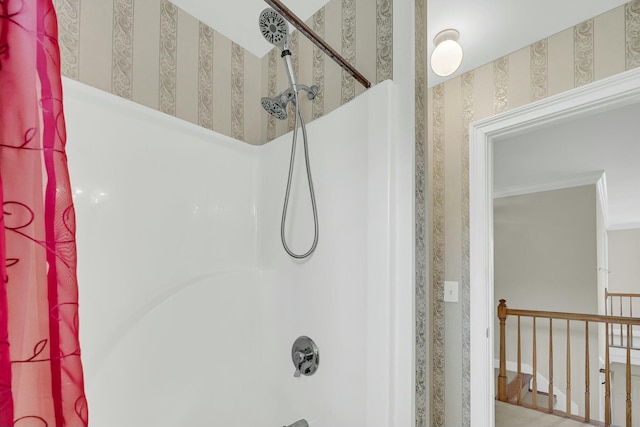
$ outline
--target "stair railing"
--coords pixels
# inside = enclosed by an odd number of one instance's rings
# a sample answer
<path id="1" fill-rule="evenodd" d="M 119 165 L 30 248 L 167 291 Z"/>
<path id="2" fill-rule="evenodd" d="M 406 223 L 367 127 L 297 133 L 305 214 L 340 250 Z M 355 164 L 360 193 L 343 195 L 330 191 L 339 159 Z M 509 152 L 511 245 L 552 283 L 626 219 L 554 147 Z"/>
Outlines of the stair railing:
<path id="1" fill-rule="evenodd" d="M 612 293 L 605 289 L 605 315 L 631 317 L 633 317 L 633 307 L 635 302 L 636 308 L 636 313 L 640 314 L 637 308 L 640 304 L 640 294 L 636 293 Z M 614 326 L 612 323 L 607 330 L 609 336 L 609 345 L 618 348 L 626 348 L 626 344 L 624 338 L 625 329 L 621 323 L 618 330 L 617 326 L 614 332 Z M 630 331 L 626 336 L 626 341 L 630 341 L 630 348 L 636 350 L 640 349 L 640 343 L 634 345 L 634 337 L 633 335 L 634 329 L 632 324 Z M 619 336 L 617 340 L 614 334 L 619 331 Z"/>
<path id="2" fill-rule="evenodd" d="M 549 363 L 548 412 L 553 413 L 553 320 L 567 321 L 566 368 L 566 410 L 563 414 L 567 417 L 573 417 L 571 410 L 571 388 L 570 321 L 584 322 L 585 340 L 585 409 L 584 422 L 591 423 L 590 408 L 589 332 L 591 323 L 605 323 L 605 330 L 609 331 L 609 325 L 619 325 L 626 326 L 627 336 L 631 336 L 632 327 L 640 324 L 640 318 L 603 315 L 512 309 L 508 308 L 505 300 L 501 299 L 497 310 L 500 324 L 500 363 L 498 381 L 498 400 L 507 402 L 506 347 L 506 320 L 510 315 L 518 318 L 517 350 L 518 354 L 517 369 L 517 380 L 520 387 L 522 374 L 521 367 L 521 350 L 520 317 L 533 318 L 533 366 L 532 405 L 533 409 L 537 409 L 537 351 L 536 342 L 537 338 L 536 319 L 549 319 Z M 609 336 L 607 332 L 607 343 L 605 353 L 605 427 L 611 427 L 611 395 L 609 345 Z M 631 340 L 627 340 L 626 347 L 626 427 L 632 427 L 631 374 Z M 517 404 L 521 406 L 521 400 L 518 393 Z"/>

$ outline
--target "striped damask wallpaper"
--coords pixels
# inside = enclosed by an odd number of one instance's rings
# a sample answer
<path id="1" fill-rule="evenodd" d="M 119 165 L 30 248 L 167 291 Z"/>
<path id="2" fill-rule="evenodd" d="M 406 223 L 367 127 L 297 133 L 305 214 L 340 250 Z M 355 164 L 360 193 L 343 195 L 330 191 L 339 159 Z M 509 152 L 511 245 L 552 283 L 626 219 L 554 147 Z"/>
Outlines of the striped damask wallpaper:
<path id="1" fill-rule="evenodd" d="M 63 75 L 204 127 L 252 144 L 261 144 L 292 129 L 293 121 L 276 123 L 264 113 L 259 102 L 261 96 L 272 95 L 287 87 L 286 76 L 274 49 L 261 60 L 166 0 L 54 0 L 59 22 Z M 309 25 L 321 34 L 327 34 L 329 43 L 354 63 L 373 83 L 391 78 L 392 56 L 391 0 L 332 0 L 309 20 Z M 341 69 L 303 37 L 294 32 L 292 46 L 294 64 L 302 84 L 316 84 L 323 89 L 314 103 L 305 103 L 305 118 L 317 118 L 348 101 L 363 91 L 353 79 L 341 73 Z"/>
<path id="2" fill-rule="evenodd" d="M 429 344 L 429 312 L 428 301 L 432 300 L 429 292 L 427 275 L 428 267 L 428 248 L 426 207 L 427 185 L 426 153 L 427 149 L 427 32 L 427 0 L 415 0 L 414 21 L 415 33 L 414 44 L 415 66 L 414 70 L 415 106 L 415 148 L 414 181 L 415 185 L 414 212 L 414 231 L 415 288 L 414 292 L 415 304 L 414 308 L 415 318 L 415 399 L 414 403 L 415 411 L 415 427 L 425 427 L 431 424 L 428 415 L 430 410 L 429 399 L 430 378 Z"/>
<path id="3" fill-rule="evenodd" d="M 524 48 L 481 67 L 429 89 L 427 97 L 428 150 L 429 168 L 431 172 L 428 200 L 431 223 L 431 289 L 434 296 L 431 301 L 432 321 L 432 389 L 431 426 L 454 425 L 469 426 L 469 371 L 469 174 L 468 129 L 470 123 L 574 88 L 640 66 L 640 0 L 635 0 L 626 4 Z M 443 300 L 443 283 L 445 279 L 460 282 L 461 296 L 461 307 L 447 306 L 445 311 Z"/>

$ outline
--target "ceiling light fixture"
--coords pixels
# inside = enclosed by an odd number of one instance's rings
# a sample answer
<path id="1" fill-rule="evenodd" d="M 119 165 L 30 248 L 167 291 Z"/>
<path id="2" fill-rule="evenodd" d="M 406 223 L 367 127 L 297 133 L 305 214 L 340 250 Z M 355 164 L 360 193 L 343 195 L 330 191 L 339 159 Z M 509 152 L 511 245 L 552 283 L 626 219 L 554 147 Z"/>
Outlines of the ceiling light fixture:
<path id="1" fill-rule="evenodd" d="M 446 77 L 457 71 L 461 64 L 463 57 L 463 52 L 462 48 L 458 42 L 459 32 L 454 29 L 445 29 L 437 34 L 434 38 L 435 49 L 433 51 L 431 57 L 431 67 L 435 74 L 442 77 Z"/>

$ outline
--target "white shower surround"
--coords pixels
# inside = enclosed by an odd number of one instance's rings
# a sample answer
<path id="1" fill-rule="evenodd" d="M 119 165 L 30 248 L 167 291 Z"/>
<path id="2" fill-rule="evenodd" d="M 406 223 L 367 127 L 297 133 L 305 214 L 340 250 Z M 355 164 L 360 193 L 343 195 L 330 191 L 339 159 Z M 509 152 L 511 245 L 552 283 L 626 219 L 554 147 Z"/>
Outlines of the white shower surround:
<path id="1" fill-rule="evenodd" d="M 262 147 L 250 146 L 67 79 L 64 84 L 70 174 L 76 203 L 82 349 L 91 425 L 97 427 L 204 425 L 247 426 L 283 426 L 305 417 L 312 427 L 355 426 L 380 427 L 392 425 L 406 401 L 412 399 L 411 390 L 397 390 L 406 369 L 397 362 L 412 359 L 412 348 L 405 348 L 398 323 L 411 308 L 399 302 L 413 285 L 395 280 L 413 273 L 397 271 L 412 256 L 412 246 L 401 247 L 396 236 L 412 234 L 412 214 L 400 215 L 398 200 L 411 200 L 414 189 L 398 186 L 413 169 L 399 164 L 397 84 L 385 81 L 346 105 L 308 125 L 312 167 L 319 212 L 320 238 L 317 250 L 308 261 L 294 261 L 285 254 L 280 243 L 280 219 L 289 157 L 290 133 Z M 312 237 L 312 224 L 302 158 L 299 154 L 289 217 L 290 245 L 296 251 L 305 250 Z M 320 368 L 314 377 L 293 378 L 290 347 L 298 335 L 312 336 L 320 350 Z"/>

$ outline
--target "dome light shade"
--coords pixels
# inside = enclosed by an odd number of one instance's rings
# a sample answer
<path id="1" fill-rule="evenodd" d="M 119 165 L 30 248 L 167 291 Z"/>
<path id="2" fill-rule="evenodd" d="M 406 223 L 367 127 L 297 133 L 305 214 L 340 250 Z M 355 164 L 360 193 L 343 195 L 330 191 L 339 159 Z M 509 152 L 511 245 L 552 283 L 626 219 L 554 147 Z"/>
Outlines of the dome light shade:
<path id="1" fill-rule="evenodd" d="M 434 38 L 434 43 L 436 46 L 432 53 L 431 60 L 431 68 L 437 76 L 445 77 L 450 75 L 457 71 L 461 64 L 463 57 L 463 52 L 462 48 L 458 42 L 459 32 L 454 29 L 447 29 L 438 33 Z"/>

